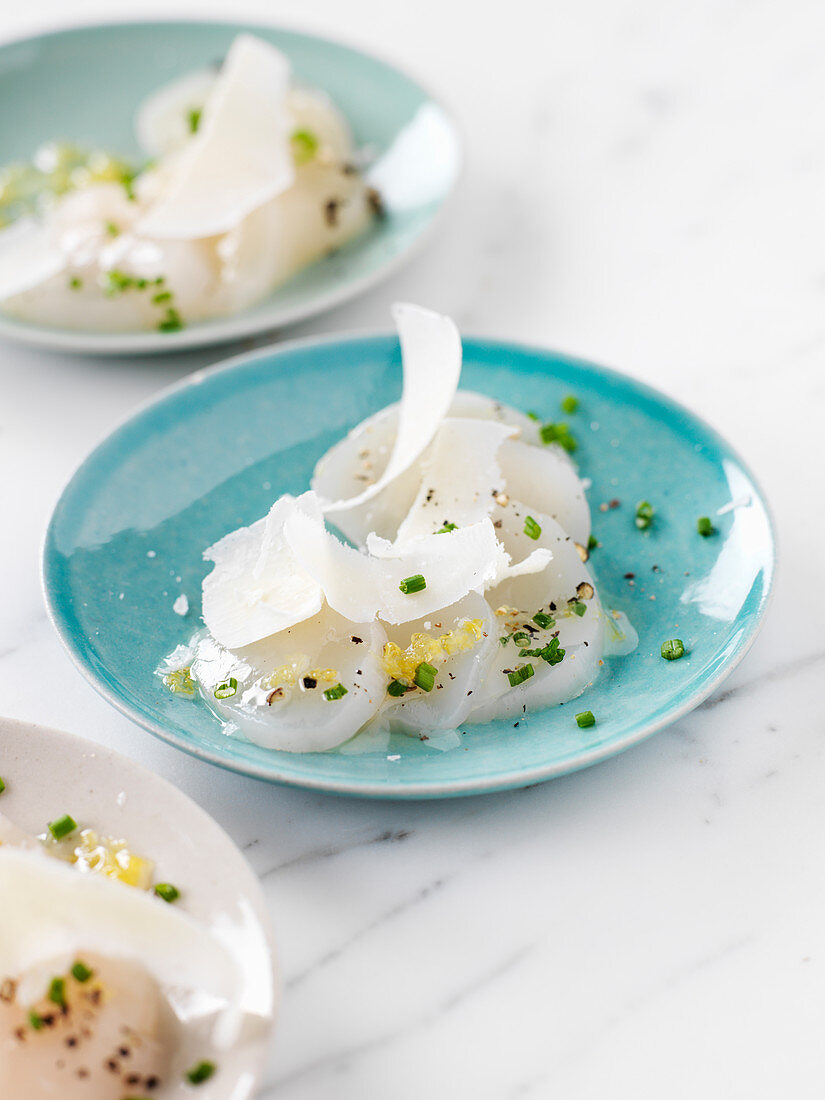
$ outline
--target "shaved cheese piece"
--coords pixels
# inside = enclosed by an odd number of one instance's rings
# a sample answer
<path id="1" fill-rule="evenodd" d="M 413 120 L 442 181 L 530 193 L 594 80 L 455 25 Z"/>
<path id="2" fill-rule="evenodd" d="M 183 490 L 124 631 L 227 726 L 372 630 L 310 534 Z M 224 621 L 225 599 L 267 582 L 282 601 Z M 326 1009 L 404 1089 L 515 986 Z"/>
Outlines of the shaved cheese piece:
<path id="1" fill-rule="evenodd" d="M 356 622 L 367 622 L 377 617 L 393 624 L 407 622 L 454 603 L 471 591 L 482 591 L 499 573 L 506 558 L 489 520 L 443 535 L 431 535 L 399 548 L 375 536 L 368 538 L 368 554 L 364 554 L 342 543 L 324 528 L 323 521 L 296 510 L 285 521 L 284 534 L 295 557 L 320 585 L 330 606 L 344 616 Z M 401 581 L 418 574 L 424 575 L 427 587 L 409 596 L 400 590 Z"/>
<path id="2" fill-rule="evenodd" d="M 37 286 L 66 268 L 66 258 L 60 249 L 53 244 L 49 234 L 42 225 L 32 218 L 25 217 L 19 219 L 12 225 L 0 231 L 0 302 Z"/>
<path id="3" fill-rule="evenodd" d="M 291 122 L 285 104 L 290 78 L 289 63 L 283 54 L 262 40 L 246 34 L 236 37 L 204 108 L 199 130 L 172 170 L 164 195 L 139 222 L 139 231 L 152 237 L 199 238 L 224 233 L 240 222 L 244 217 L 292 185 L 295 173 L 289 139 Z"/>
<path id="4" fill-rule="evenodd" d="M 135 131 L 141 147 L 151 156 L 157 158 L 176 150 L 186 143 L 192 135 L 191 111 L 201 111 L 211 93 L 218 78 L 218 72 L 213 67 L 192 72 L 164 86 L 143 101 L 135 115 Z"/>
<path id="5" fill-rule="evenodd" d="M 400 526 L 396 542 L 401 543 L 436 532 L 445 525 L 467 526 L 486 518 L 495 506 L 495 497 L 503 487 L 503 476 L 497 457 L 501 444 L 516 433 L 515 427 L 472 419 L 447 418 L 442 423 L 422 463 L 421 486 L 411 510 Z"/>
<path id="6" fill-rule="evenodd" d="M 306 493 L 297 499 L 286 495 L 275 502 L 268 516 L 252 525 L 232 532 L 204 552 L 204 559 L 215 563 L 215 568 L 203 581 L 203 618 L 210 632 L 222 644 L 231 648 L 245 646 L 291 626 L 317 613 L 323 605 L 321 586 L 302 568 L 283 536 L 285 520 L 295 512 L 305 513 L 324 526 L 314 493 Z"/>
<path id="7" fill-rule="evenodd" d="M 102 875 L 85 875 L 65 863 L 38 852 L 24 851 L 5 844 L 0 850 L 0 896 L 15 902 L 0 907 L 0 975 L 17 975 L 45 960 L 63 958 L 68 968 L 85 947 L 110 957 L 132 959 L 141 963 L 163 988 L 198 993 L 179 1003 L 194 1016 L 214 1012 L 216 1002 L 225 1006 L 236 1000 L 238 968 L 230 952 L 215 936 L 181 909 Z"/>
<path id="8" fill-rule="evenodd" d="M 398 330 L 401 347 L 403 370 L 403 384 L 397 434 L 389 461 L 378 481 L 354 497 L 325 504 L 325 510 L 329 515 L 348 511 L 371 499 L 411 466 L 431 442 L 455 395 L 461 370 L 462 351 L 459 330 L 450 318 L 411 304 L 396 303 L 392 310 Z"/>

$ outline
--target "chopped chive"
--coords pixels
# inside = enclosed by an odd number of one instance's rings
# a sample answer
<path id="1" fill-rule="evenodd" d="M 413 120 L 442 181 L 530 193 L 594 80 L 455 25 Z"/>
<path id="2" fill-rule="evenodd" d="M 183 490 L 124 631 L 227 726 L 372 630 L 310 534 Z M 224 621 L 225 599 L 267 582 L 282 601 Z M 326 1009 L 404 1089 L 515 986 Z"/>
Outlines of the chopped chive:
<path id="1" fill-rule="evenodd" d="M 457 529 L 457 525 L 450 522 L 446 522 L 440 529 L 435 532 L 437 534 L 448 533 Z"/>
<path id="2" fill-rule="evenodd" d="M 216 1071 L 216 1064 L 210 1061 L 204 1060 L 185 1073 L 186 1080 L 191 1084 L 196 1085 L 203 1083 L 212 1077 Z"/>
<path id="3" fill-rule="evenodd" d="M 533 616 L 532 621 L 542 629 L 547 629 L 551 627 L 555 621 L 553 617 L 541 611 L 539 611 Z"/>
<path id="4" fill-rule="evenodd" d="M 702 516 L 697 519 L 697 533 L 703 537 L 708 537 L 716 533 L 716 530 L 712 524 L 710 518 L 706 516 Z"/>
<path id="5" fill-rule="evenodd" d="M 528 516 L 525 518 L 524 529 L 524 534 L 532 540 L 536 540 L 540 537 L 542 529 L 532 516 Z"/>
<path id="6" fill-rule="evenodd" d="M 508 679 L 511 687 L 515 687 L 522 683 L 534 675 L 534 669 L 531 663 L 520 666 L 513 671 L 507 672 Z"/>
<path id="7" fill-rule="evenodd" d="M 567 423 L 546 423 L 541 427 L 540 432 L 541 439 L 544 444 L 557 444 L 561 446 L 569 453 L 573 453 L 577 448 L 577 442 L 570 432 Z"/>
<path id="8" fill-rule="evenodd" d="M 597 548 L 601 545 L 594 535 L 590 534 L 588 538 L 587 549 L 588 551 L 592 551 L 593 549 Z"/>
<path id="9" fill-rule="evenodd" d="M 165 283 L 165 276 L 158 276 L 153 280 L 154 284 L 159 286 Z"/>
<path id="10" fill-rule="evenodd" d="M 571 611 L 581 618 L 584 615 L 587 609 L 587 605 L 583 601 L 577 600 L 572 600 L 569 605 Z"/>
<path id="11" fill-rule="evenodd" d="M 410 689 L 409 687 L 400 681 L 394 679 L 388 684 L 387 691 L 388 694 L 393 697 L 400 697 L 406 694 Z"/>
<path id="12" fill-rule="evenodd" d="M 157 293 L 152 296 L 152 302 L 155 304 L 161 304 L 170 301 L 173 296 L 171 292 L 166 290 Z"/>
<path id="13" fill-rule="evenodd" d="M 510 639 L 510 635 L 502 635 L 499 639 L 501 646 L 505 646 Z"/>
<path id="14" fill-rule="evenodd" d="M 173 332 L 181 330 L 185 325 L 178 311 L 174 307 L 169 307 L 164 317 L 158 325 L 158 330 L 162 332 Z"/>
<path id="15" fill-rule="evenodd" d="M 65 814 L 48 825 L 49 831 L 54 839 L 59 840 L 67 836 L 76 830 L 78 826 L 75 820 L 69 814 Z"/>
<path id="16" fill-rule="evenodd" d="M 174 902 L 180 897 L 180 890 L 172 884 L 168 883 L 159 883 L 154 885 L 154 894 L 170 904 Z"/>
<path id="17" fill-rule="evenodd" d="M 576 722 L 579 728 L 583 728 L 592 727 L 597 722 L 592 712 L 588 710 L 575 715 Z"/>
<path id="18" fill-rule="evenodd" d="M 528 656 L 540 658 L 552 667 L 562 662 L 566 654 L 566 650 L 561 648 L 558 637 L 554 637 L 548 644 L 541 648 L 527 649 L 521 649 L 519 653 L 520 657 Z"/>
<path id="19" fill-rule="evenodd" d="M 51 982 L 48 995 L 48 1000 L 62 1008 L 66 1007 L 65 979 L 61 977 L 54 977 Z"/>
<path id="20" fill-rule="evenodd" d="M 416 593 L 422 591 L 427 587 L 425 577 L 420 574 L 416 574 L 404 579 L 399 583 L 399 589 L 402 593 L 407 595 Z"/>
<path id="21" fill-rule="evenodd" d="M 326 700 L 333 701 L 343 698 L 348 693 L 348 689 L 340 682 L 333 687 L 325 690 L 323 694 Z"/>
<path id="22" fill-rule="evenodd" d="M 317 136 L 311 131 L 304 129 L 300 129 L 293 132 L 291 136 L 291 142 L 294 160 L 299 166 L 307 163 L 313 159 L 317 152 L 319 147 L 319 142 Z"/>
<path id="23" fill-rule="evenodd" d="M 643 530 L 650 528 L 655 514 L 655 509 L 648 501 L 644 500 L 638 503 L 635 515 L 635 524 L 638 529 Z"/>
<path id="24" fill-rule="evenodd" d="M 75 980 L 81 983 L 87 982 L 93 975 L 93 971 L 80 960 L 77 960 L 73 965 L 71 969 L 71 973 Z"/>
<path id="25" fill-rule="evenodd" d="M 75 290 L 81 289 L 83 285 L 83 280 L 77 276 L 73 276 L 69 281 L 69 285 L 70 289 Z"/>
<path id="26" fill-rule="evenodd" d="M 145 277 L 140 277 L 135 280 L 135 285 L 138 290 L 144 290 L 148 285 L 148 281 Z"/>
<path id="27" fill-rule="evenodd" d="M 117 269 L 112 269 L 105 272 L 104 290 L 107 296 L 114 296 L 121 293 L 134 286 L 135 281 L 133 277 Z"/>
<path id="28" fill-rule="evenodd" d="M 528 410 L 526 413 L 527 417 L 534 421 L 539 421 L 540 419 L 539 414 L 532 410 Z"/>
<path id="29" fill-rule="evenodd" d="M 561 409 L 567 414 L 573 414 L 579 409 L 579 400 L 573 395 L 566 395 L 561 402 Z"/>
<path id="30" fill-rule="evenodd" d="M 198 108 L 193 108 L 188 111 L 187 116 L 187 121 L 190 133 L 195 133 L 198 131 L 202 114 L 202 109 Z"/>
<path id="31" fill-rule="evenodd" d="M 229 679 L 216 686 L 213 692 L 214 698 L 221 699 L 233 697 L 237 693 L 238 687 L 237 678 L 231 677 Z"/>
<path id="32" fill-rule="evenodd" d="M 44 1020 L 35 1010 L 31 1010 L 28 1015 L 28 1021 L 31 1027 L 35 1030 L 40 1030 L 44 1025 Z"/>
<path id="33" fill-rule="evenodd" d="M 531 641 L 531 638 L 528 632 L 519 630 L 514 632 L 511 636 L 515 644 L 520 646 L 529 645 Z"/>
<path id="34" fill-rule="evenodd" d="M 116 223 L 108 220 L 105 224 L 106 233 L 111 237 L 116 237 L 120 235 L 120 230 Z"/>
<path id="35" fill-rule="evenodd" d="M 434 686 L 437 673 L 437 668 L 426 662 L 421 662 L 417 667 L 412 681 L 422 690 L 426 692 L 430 692 Z"/>
<path id="36" fill-rule="evenodd" d="M 4 780 L 0 776 L 0 794 L 1 794 L 5 791 L 6 787 Z"/>
<path id="37" fill-rule="evenodd" d="M 665 659 L 670 661 L 679 659 L 685 655 L 685 648 L 682 639 L 670 639 L 662 643 L 661 650 L 661 656 Z"/>

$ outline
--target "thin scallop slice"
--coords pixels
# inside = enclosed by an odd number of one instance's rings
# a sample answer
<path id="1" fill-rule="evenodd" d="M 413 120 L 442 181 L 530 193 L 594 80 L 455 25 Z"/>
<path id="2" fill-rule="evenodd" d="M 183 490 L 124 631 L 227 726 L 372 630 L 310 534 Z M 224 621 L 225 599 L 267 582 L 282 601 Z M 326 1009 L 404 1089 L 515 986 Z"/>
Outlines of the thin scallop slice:
<path id="1" fill-rule="evenodd" d="M 461 390 L 457 392 L 449 414 L 458 417 L 494 421 L 498 423 L 510 425 L 518 430 L 518 438 L 525 443 L 541 445 L 539 423 L 523 412 L 488 395 L 469 390 Z"/>
<path id="2" fill-rule="evenodd" d="M 135 131 L 139 144 L 150 157 L 159 158 L 179 149 L 189 141 L 199 125 L 199 118 L 218 78 L 219 71 L 218 67 L 209 67 L 191 72 L 158 89 L 141 103 L 135 115 Z"/>
<path id="3" fill-rule="evenodd" d="M 32 218 L 24 217 L 0 231 L 0 301 L 5 301 L 40 285 L 63 272 L 67 264 L 66 257 L 41 223 Z"/>
<path id="4" fill-rule="evenodd" d="M 446 526 L 464 527 L 476 523 L 489 516 L 495 504 L 495 496 L 502 490 L 504 482 L 498 456 L 501 447 L 517 430 L 512 426 L 485 422 L 478 420 L 447 417 L 441 424 L 433 441 L 421 460 L 421 485 L 412 507 L 399 528 L 395 543 L 402 544 L 413 539 L 433 534 Z"/>
<path id="5" fill-rule="evenodd" d="M 231 532 L 204 552 L 205 560 L 213 562 L 216 568 L 203 581 L 203 618 L 214 638 L 228 648 L 243 647 L 285 629 L 319 612 L 323 602 L 323 594 L 319 584 L 302 566 L 284 536 L 284 525 L 289 516 L 297 511 L 324 525 L 313 493 L 307 493 L 298 498 L 282 496 L 273 506 L 268 516 L 247 527 Z"/>
<path id="6" fill-rule="evenodd" d="M 379 623 L 354 623 L 325 606 L 319 615 L 252 645 L 231 652 L 207 637 L 199 643 L 191 671 L 210 707 L 247 739 L 266 748 L 295 752 L 326 751 L 348 740 L 376 714 L 384 696 L 385 676 L 378 662 L 386 636 Z"/>
<path id="7" fill-rule="evenodd" d="M 510 639 L 501 644 L 479 694 L 479 703 L 470 720 L 482 722 L 498 717 L 516 715 L 532 708 L 565 702 L 577 696 L 597 677 L 603 653 L 606 618 L 592 577 L 569 536 L 550 516 L 528 511 L 519 501 L 512 501 L 501 510 L 501 539 L 516 564 L 528 560 L 535 547 L 553 555 L 542 570 L 507 578 L 485 594 L 500 622 L 499 635 Z M 560 663 L 551 664 L 540 655 L 521 655 L 521 649 L 543 650 L 556 634 L 566 655 Z M 512 687 L 509 676 L 527 664 L 533 666 L 533 676 Z M 528 515 L 542 528 L 536 540 L 525 534 L 525 522 Z M 548 627 L 542 627 L 535 614 L 550 616 L 555 621 Z M 512 635 L 517 632 L 528 635 L 529 641 L 514 641 Z M 584 615 L 576 615 L 575 605 L 584 605 Z"/>
<path id="8" fill-rule="evenodd" d="M 398 415 L 398 425 L 391 453 L 385 468 L 376 481 L 353 497 L 326 502 L 323 510 L 335 519 L 370 500 L 409 469 L 431 442 L 455 395 L 461 370 L 462 354 L 460 335 L 454 322 L 448 317 L 412 304 L 397 303 L 391 308 L 400 339 L 403 370 L 402 397 Z"/>
<path id="9" fill-rule="evenodd" d="M 286 56 L 259 38 L 244 34 L 235 38 L 204 108 L 197 134 L 179 156 L 163 195 L 139 222 L 140 233 L 154 237 L 203 238 L 227 232 L 254 210 L 291 186 L 295 177 L 290 138 L 291 121 L 286 106 L 291 70 Z"/>
<path id="10" fill-rule="evenodd" d="M 548 515 L 555 519 L 576 542 L 586 547 L 590 533 L 590 512 L 583 485 L 572 462 L 562 448 L 556 445 L 544 446 L 531 446 L 519 440 L 507 440 L 502 444 L 498 457 L 505 483 L 507 494 L 524 502 L 526 506 Z"/>
<path id="11" fill-rule="evenodd" d="M 507 561 L 489 519 L 442 535 L 432 535 L 398 547 L 375 536 L 369 536 L 366 554 L 342 543 L 318 519 L 296 510 L 288 518 L 284 527 L 284 535 L 295 557 L 320 586 L 330 606 L 352 621 L 370 621 L 377 617 L 390 624 L 408 622 L 455 603 L 470 591 L 481 591 L 497 577 Z M 424 587 L 420 589 L 417 578 L 423 578 Z"/>
<path id="12" fill-rule="evenodd" d="M 71 966 L 82 950 L 90 947 L 107 956 L 136 960 L 167 991 L 177 1015 L 183 1019 L 214 1015 L 216 1005 L 232 1007 L 237 999 L 237 967 L 227 947 L 184 911 L 140 890 L 133 889 L 104 876 L 83 875 L 69 865 L 38 852 L 25 851 L 6 845 L 0 847 L 0 897 L 16 899 L 14 904 L 0 906 L 0 976 L 20 974 L 40 967 L 45 960 L 62 960 L 64 970 Z M 43 981 L 47 988 L 50 975 L 44 972 Z"/>
<path id="13" fill-rule="evenodd" d="M 497 623 L 488 602 L 479 593 L 470 593 L 455 604 L 429 616 L 397 626 L 388 627 L 383 666 L 390 681 L 409 688 L 403 696 L 387 696 L 382 718 L 395 728 L 426 735 L 434 731 L 453 729 L 462 723 L 475 705 L 479 685 L 498 645 Z M 413 675 L 420 659 L 437 670 L 432 690 L 427 691 L 415 684 Z"/>

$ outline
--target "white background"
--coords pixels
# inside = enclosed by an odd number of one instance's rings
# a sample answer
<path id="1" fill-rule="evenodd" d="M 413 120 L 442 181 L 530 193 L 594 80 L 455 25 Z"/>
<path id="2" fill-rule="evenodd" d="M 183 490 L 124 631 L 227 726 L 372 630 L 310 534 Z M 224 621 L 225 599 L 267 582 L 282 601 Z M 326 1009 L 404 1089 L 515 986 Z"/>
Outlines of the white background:
<path id="1" fill-rule="evenodd" d="M 70 665 L 46 620 L 38 580 L 38 544 L 56 497 L 70 470 L 117 421 L 164 385 L 234 349 L 135 361 L 89 360 L 0 346 L 0 712 L 72 730 L 124 750 L 177 782 L 225 826 L 264 876 L 282 955 L 285 995 L 265 1100 L 374 1100 L 554 1098 L 565 1100 L 821 1097 L 825 1088 L 825 892 L 822 855 L 825 818 L 822 442 L 825 405 L 825 15 L 821 2 L 736 0 L 459 3 L 448 0 L 186 3 L 38 2 L 2 7 L 0 34 L 6 37 L 68 21 L 179 14 L 260 18 L 343 38 L 396 61 L 428 83 L 456 112 L 469 143 L 465 186 L 437 241 L 385 286 L 290 333 L 388 326 L 387 303 L 400 297 L 450 312 L 466 332 L 544 343 L 621 368 L 688 404 L 724 433 L 752 466 L 771 499 L 780 534 L 781 565 L 774 603 L 756 647 L 713 701 L 648 743 L 598 768 L 520 793 L 434 804 L 371 804 L 286 790 L 227 775 L 158 743 L 106 706 Z"/>

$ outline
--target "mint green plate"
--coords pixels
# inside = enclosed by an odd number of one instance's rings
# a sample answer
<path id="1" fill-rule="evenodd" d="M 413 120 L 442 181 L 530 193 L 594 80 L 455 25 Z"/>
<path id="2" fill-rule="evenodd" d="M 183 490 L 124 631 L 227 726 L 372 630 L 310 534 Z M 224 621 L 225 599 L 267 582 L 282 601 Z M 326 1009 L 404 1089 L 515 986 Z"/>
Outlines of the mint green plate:
<path id="1" fill-rule="evenodd" d="M 207 570 L 201 551 L 221 536 L 264 515 L 277 495 L 304 491 L 318 457 L 357 422 L 400 396 L 399 344 L 393 335 L 291 343 L 240 357 L 171 388 L 109 436 L 78 469 L 55 508 L 44 546 L 44 589 L 53 621 L 72 658 L 104 697 L 147 730 L 196 756 L 252 776 L 322 790 L 377 797 L 414 798 L 471 794 L 530 784 L 604 760 L 658 731 L 705 699 L 745 654 L 765 613 L 774 571 L 774 544 L 768 512 L 752 476 L 723 440 L 687 410 L 628 377 L 547 351 L 474 339 L 464 340 L 463 387 L 557 418 L 561 399 L 572 392 L 581 404 L 570 420 L 582 475 L 593 479 L 589 495 L 599 547 L 590 556 L 606 605 L 626 612 L 640 635 L 639 648 L 628 657 L 608 659 L 597 682 L 572 704 L 530 713 L 523 720 L 462 727 L 458 747 L 445 752 L 405 735 L 394 735 L 387 751 L 362 753 L 284 754 L 226 736 L 205 705 L 170 695 L 153 673 L 161 657 L 189 637 L 200 621 L 200 584 Z M 647 533 L 634 527 L 635 504 L 644 497 L 656 506 L 656 521 Z M 660 658 L 661 642 L 674 636 L 683 639 L 689 655 L 671 663 Z M 711 516 L 718 533 L 702 539 L 695 528 L 699 515 Z M 573 714 L 592 709 L 597 725 L 580 731 Z M 173 612 L 173 601 L 186 593 L 191 609 L 184 620 Z M 621 504 L 603 512 L 599 505 L 616 500 Z"/>
<path id="2" fill-rule="evenodd" d="M 379 59 L 332 41 L 283 29 L 249 24 L 196 21 L 154 21 L 86 26 L 52 32 L 0 46 L 0 103 L 14 107 L 0 112 L 0 164 L 29 159 L 40 144 L 55 139 L 69 139 L 140 159 L 132 124 L 136 107 L 146 95 L 177 76 L 222 59 L 236 34 L 250 32 L 272 42 L 290 57 L 296 79 L 327 91 L 348 119 L 358 147 L 369 147 L 387 171 L 388 216 L 332 256 L 317 261 L 254 308 L 237 315 L 194 324 L 177 333 L 142 332 L 106 334 L 36 326 L 0 315 L 0 336 L 71 352 L 129 354 L 158 352 L 212 344 L 264 332 L 304 319 L 348 300 L 388 276 L 426 238 L 457 181 L 461 160 L 460 142 L 454 124 L 442 106 L 414 80 Z"/>

